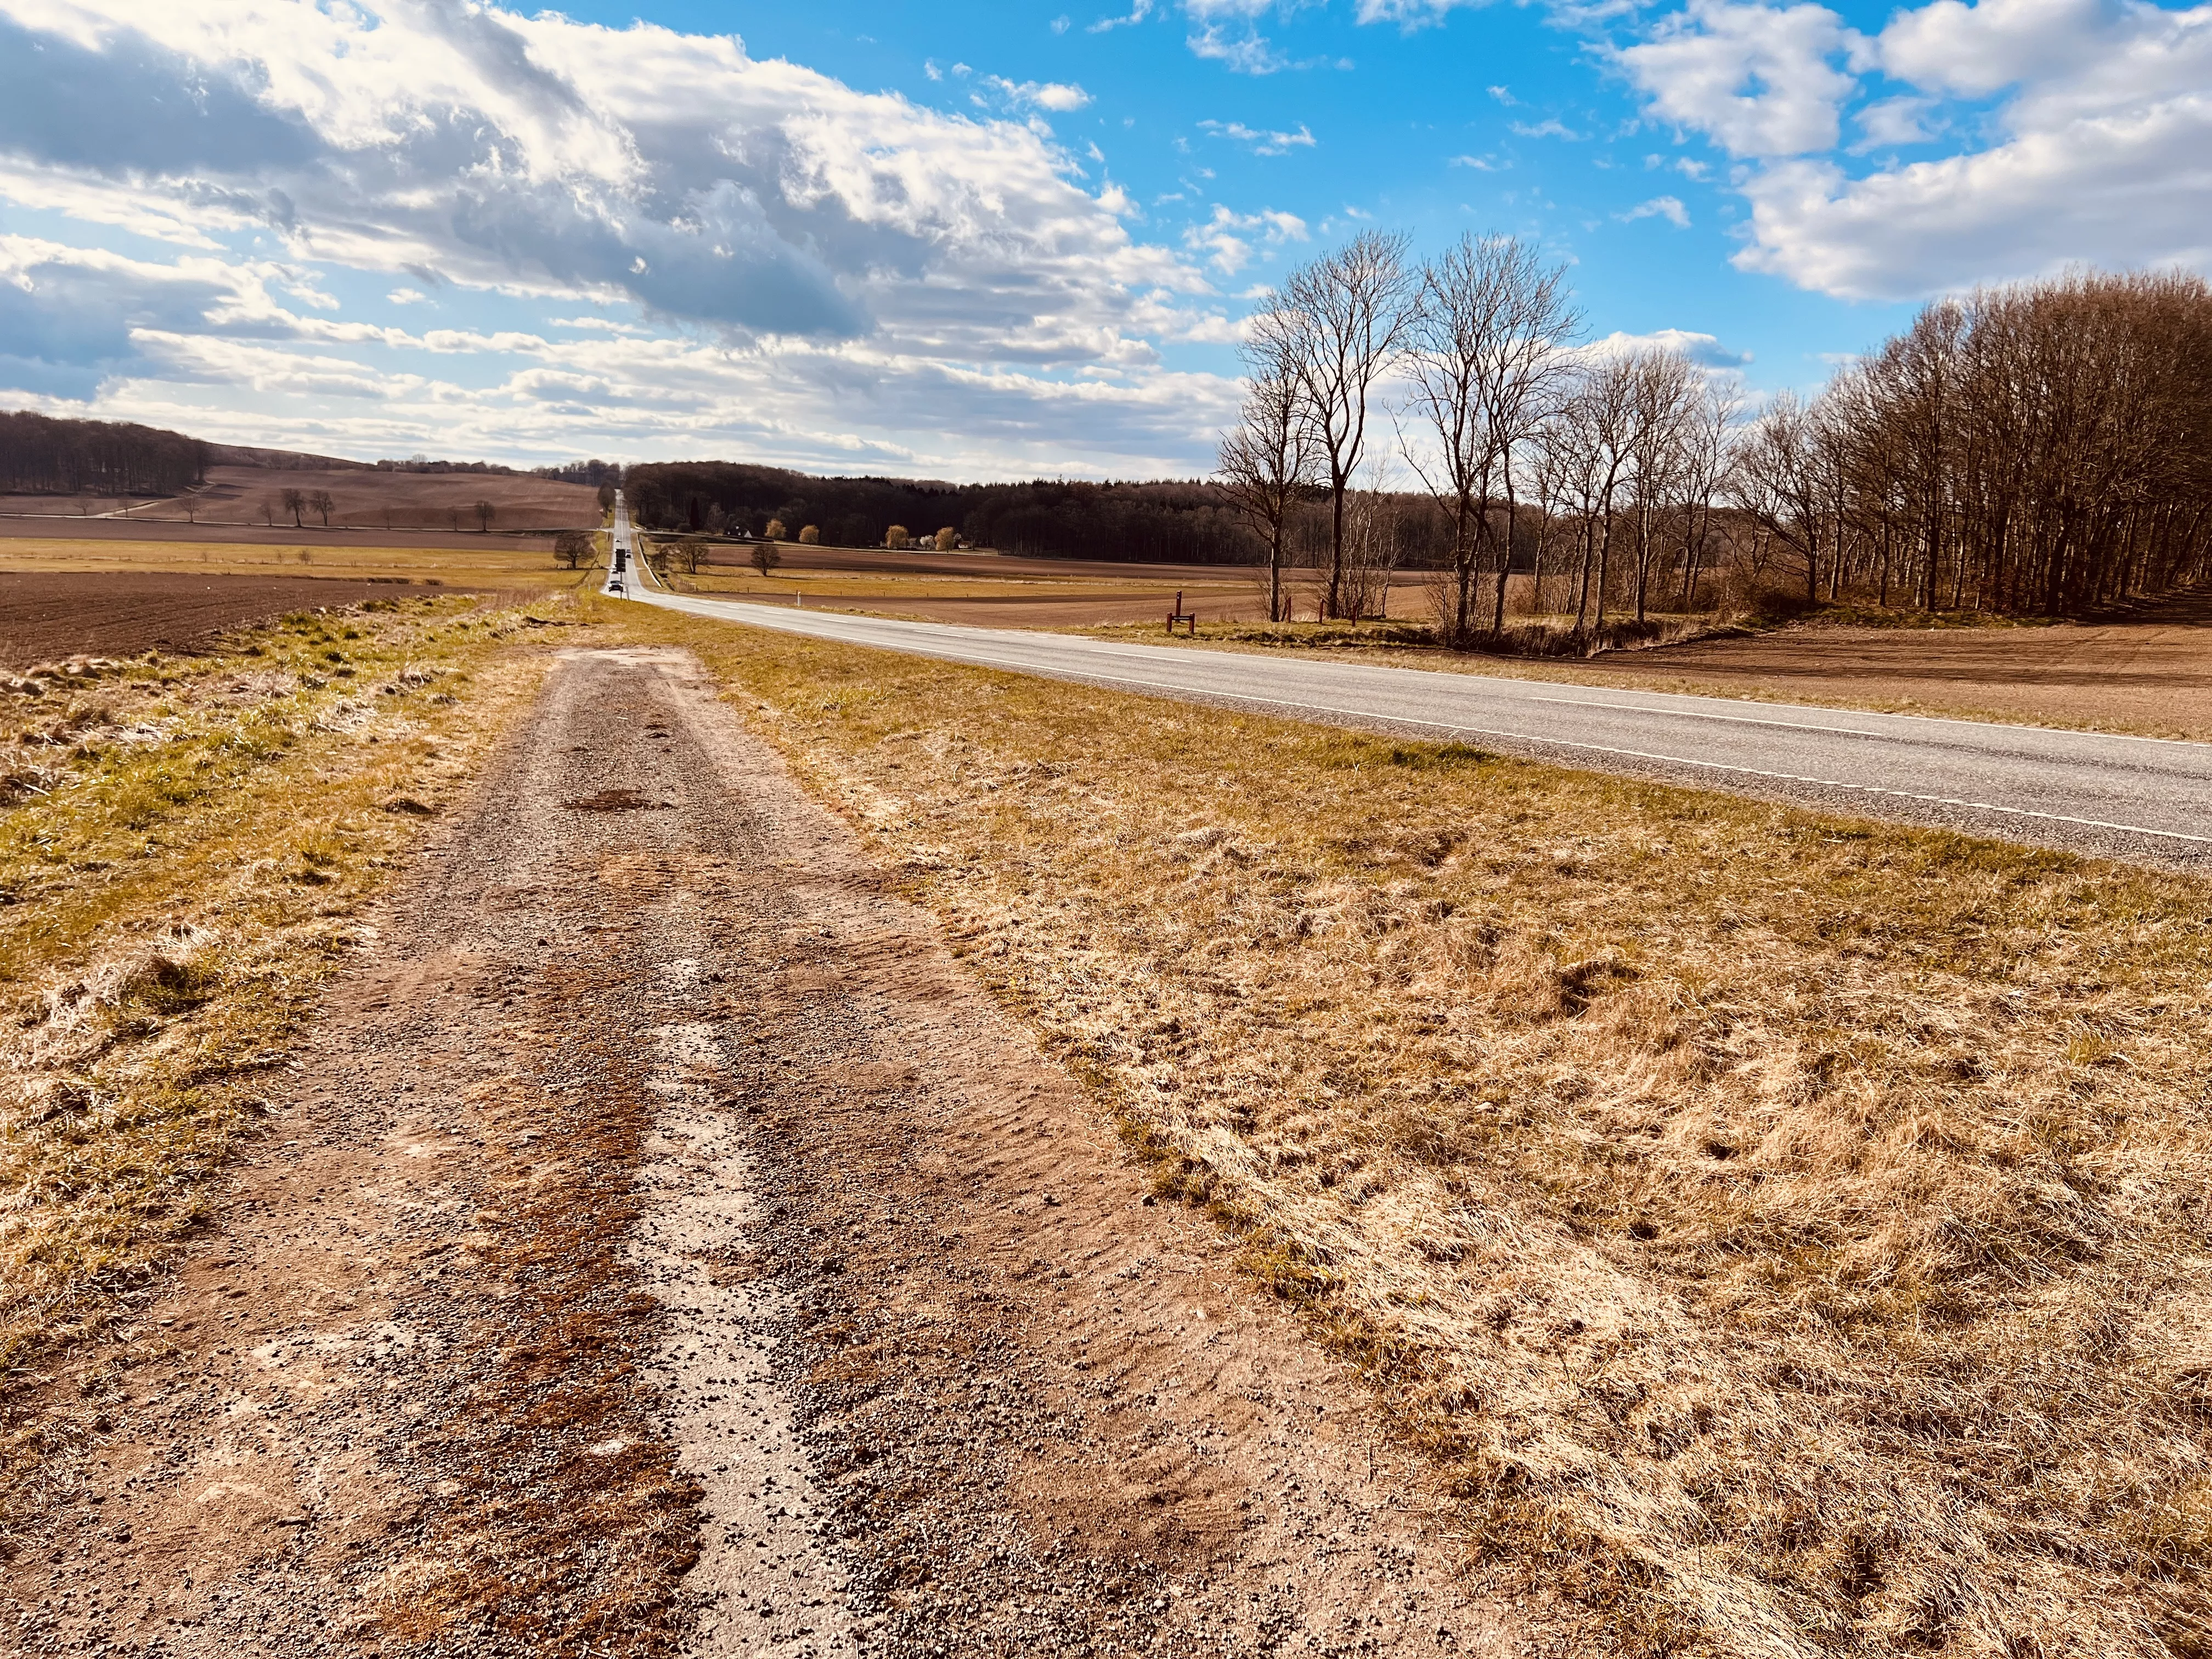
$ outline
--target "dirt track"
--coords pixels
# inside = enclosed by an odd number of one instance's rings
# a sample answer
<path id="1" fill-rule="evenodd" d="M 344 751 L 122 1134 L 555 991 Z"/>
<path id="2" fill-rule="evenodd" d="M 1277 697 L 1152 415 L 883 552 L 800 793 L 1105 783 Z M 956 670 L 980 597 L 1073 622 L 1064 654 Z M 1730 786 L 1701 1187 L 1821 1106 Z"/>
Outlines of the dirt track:
<path id="1" fill-rule="evenodd" d="M 188 648 L 217 633 L 296 610 L 347 605 L 422 590 L 406 584 L 343 579 L 173 574 L 162 573 L 115 572 L 96 574 L 15 572 L 0 579 L 0 668 L 16 669 L 71 655 L 124 656 L 152 647 Z"/>
<path id="2" fill-rule="evenodd" d="M 1500 1610 L 1467 1599 L 1442 1498 L 1368 1425 L 1358 1392 L 1230 1270 L 1210 1225 L 1158 1205 L 1087 1100 L 988 1005 L 918 913 L 889 896 L 843 827 L 809 801 L 676 653 L 578 651 L 566 658 L 467 822 L 455 825 L 394 900 L 375 958 L 349 980 L 269 1107 L 267 1133 L 216 1203 L 207 1241 L 108 1347 L 68 1355 L 22 1403 L 68 1444 L 0 1573 L 10 1652 L 113 1647 L 176 1655 L 491 1654 L 1506 1653 L 1524 1650 Z"/>

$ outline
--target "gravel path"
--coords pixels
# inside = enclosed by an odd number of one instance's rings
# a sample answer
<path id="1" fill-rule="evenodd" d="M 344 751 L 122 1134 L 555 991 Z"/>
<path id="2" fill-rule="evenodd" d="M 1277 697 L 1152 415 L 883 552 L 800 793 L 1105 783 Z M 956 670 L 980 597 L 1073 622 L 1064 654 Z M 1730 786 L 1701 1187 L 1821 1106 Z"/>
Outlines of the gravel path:
<path id="1" fill-rule="evenodd" d="M 631 597 L 701 616 L 971 664 L 1434 739 L 1455 739 L 1592 769 L 1657 778 L 2143 862 L 2212 868 L 2212 744 L 1638 690 L 1628 689 L 1176 647 L 812 611 L 642 591 Z"/>
<path id="2" fill-rule="evenodd" d="M 10 1522 L 0 1576 L 0 1650 L 186 1656 L 424 1655 L 1510 1654 L 1528 1650 L 1516 1615 L 1466 1589 L 1448 1500 L 1416 1460 L 1376 1433 L 1364 1395 L 1234 1273 L 1211 1226 L 1151 1197 L 1094 1107 L 985 1000 L 917 911 L 886 896 L 845 828 L 807 799 L 678 653 L 571 651 L 481 795 L 393 900 L 379 945 L 269 1100 L 266 1129 L 214 1203 L 206 1241 L 104 1341 L 62 1356 L 11 1401 L 12 1424 L 51 1443 L 40 1501 Z"/>

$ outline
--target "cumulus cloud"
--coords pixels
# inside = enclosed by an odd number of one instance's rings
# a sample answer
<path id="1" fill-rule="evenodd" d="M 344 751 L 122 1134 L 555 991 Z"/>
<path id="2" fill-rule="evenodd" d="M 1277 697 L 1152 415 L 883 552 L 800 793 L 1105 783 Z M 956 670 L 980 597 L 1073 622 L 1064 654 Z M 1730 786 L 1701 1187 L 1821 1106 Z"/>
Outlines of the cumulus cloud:
<path id="1" fill-rule="evenodd" d="M 1780 7 L 1694 0 L 1684 10 L 1662 21 L 1649 40 L 1620 51 L 1618 59 L 1659 116 L 1704 133 L 1735 155 L 1747 156 L 1792 155 L 1834 147 L 1838 137 L 1838 108 L 1858 84 L 1836 61 L 1851 55 L 1863 40 L 1824 6 L 1810 3 Z"/>
<path id="2" fill-rule="evenodd" d="M 1674 329 L 1662 329 L 1646 333 L 1632 333 L 1619 331 L 1574 348 L 1571 354 L 1587 361 L 1654 349 L 1677 352 L 1713 376 L 1725 376 L 1751 363 L 1751 354 L 1727 348 L 1712 334 Z"/>
<path id="3" fill-rule="evenodd" d="M 1310 231 L 1303 218 L 1286 211 L 1269 210 L 1252 214 L 1240 214 L 1217 204 L 1208 222 L 1188 228 L 1184 235 L 1185 244 L 1224 276 L 1233 275 L 1251 261 L 1255 236 L 1271 246 L 1309 240 Z"/>
<path id="4" fill-rule="evenodd" d="M 48 397 L 82 399 L 117 373 L 159 373 L 159 363 L 146 344 L 145 334 L 232 326 L 262 307 L 255 284 L 210 261 L 191 259 L 167 265 L 20 236 L 0 236 L 0 384 Z"/>
<path id="5" fill-rule="evenodd" d="M 2138 0 L 1940 0 L 1896 13 L 1876 37 L 1856 33 L 1825 7 L 1696 0 L 1615 55 L 1654 112 L 1750 163 L 1736 178 L 1752 208 L 1749 243 L 1736 261 L 1840 296 L 1899 298 L 2049 271 L 2071 262 L 2212 266 L 2212 3 L 2173 10 Z M 1838 149 L 1846 111 L 1859 131 L 1853 154 L 1942 143 L 1952 153 L 1854 171 Z"/>
<path id="6" fill-rule="evenodd" d="M 310 428 L 384 433 L 400 404 L 465 427 L 480 406 L 507 455 L 600 396 L 640 414 L 628 428 L 656 443 L 679 433 L 770 431 L 775 454 L 805 463 L 809 449 L 894 462 L 903 418 L 939 446 L 928 465 L 1064 466 L 1075 418 L 1119 471 L 1196 456 L 1228 383 L 1163 371 L 1155 340 L 1218 326 L 1200 270 L 1185 255 L 1132 238 L 1125 192 L 1085 193 L 1072 160 L 1036 122 L 948 115 L 780 61 L 754 61 L 738 41 L 641 25 L 617 30 L 480 6 L 321 6 L 301 0 L 0 0 L 0 196 L 228 256 L 118 264 L 84 249 L 10 250 L 0 330 L 3 388 L 155 412 L 177 378 L 261 388 Z M 602 334 L 550 343 L 526 332 L 466 348 L 526 358 L 505 383 L 456 387 L 373 355 L 437 350 L 428 341 L 296 313 L 334 304 L 316 271 L 337 267 L 411 278 L 388 298 L 407 305 L 434 287 L 617 313 Z M 1057 113 L 1089 102 L 1079 86 L 998 81 L 993 89 L 1011 107 Z M 383 413 L 307 411 L 304 400 L 359 397 Z M 284 266 L 247 270 L 254 238 L 283 249 Z M 1022 435 L 1003 463 L 977 453 L 994 434 Z M 293 378 L 270 367 L 315 341 Z"/>

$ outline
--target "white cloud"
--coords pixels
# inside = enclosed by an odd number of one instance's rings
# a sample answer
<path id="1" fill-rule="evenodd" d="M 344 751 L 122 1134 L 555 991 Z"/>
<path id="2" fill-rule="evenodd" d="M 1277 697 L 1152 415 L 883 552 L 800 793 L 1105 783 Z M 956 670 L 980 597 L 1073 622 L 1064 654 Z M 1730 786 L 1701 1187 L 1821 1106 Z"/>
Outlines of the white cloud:
<path id="1" fill-rule="evenodd" d="M 1464 167 L 1480 172 L 1495 172 L 1502 170 L 1501 165 L 1493 157 L 1462 155 L 1449 158 L 1448 165 Z"/>
<path id="2" fill-rule="evenodd" d="M 1200 254 L 1224 276 L 1233 276 L 1254 257 L 1251 239 L 1255 233 L 1270 246 L 1309 240 L 1310 231 L 1303 218 L 1285 210 L 1265 210 L 1255 214 L 1237 214 L 1225 206 L 1216 204 L 1209 222 L 1187 228 L 1183 237 L 1186 246 Z"/>
<path id="3" fill-rule="evenodd" d="M 1079 85 L 1053 82 L 1025 82 L 1018 83 L 1000 76 L 988 76 L 985 83 L 996 88 L 1008 103 L 1018 106 L 1039 108 L 1056 112 L 1068 112 L 1083 107 L 1091 101 L 1091 95 Z"/>
<path id="4" fill-rule="evenodd" d="M 1899 96 L 1880 100 L 1860 109 L 1853 117 L 1862 133 L 1861 143 L 1853 148 L 1863 149 L 1909 145 L 1929 142 L 1941 131 L 1941 122 L 1931 122 L 1933 100 L 1911 96 Z"/>
<path id="5" fill-rule="evenodd" d="M 1303 123 L 1296 132 L 1256 130 L 1236 121 L 1224 123 L 1208 118 L 1197 123 L 1203 131 L 1249 145 L 1256 155 L 1273 156 L 1285 155 L 1293 148 L 1314 148 L 1317 142 Z"/>
<path id="6" fill-rule="evenodd" d="M 1660 117 L 1704 133 L 1733 154 L 1746 156 L 1784 155 L 1830 149 L 1838 142 L 1838 107 L 1856 90 L 1856 79 L 1835 65 L 1862 48 L 1863 38 L 1844 27 L 1834 13 L 1815 3 L 1772 7 L 1717 0 L 1692 0 L 1685 9 L 1662 21 L 1647 41 L 1620 51 L 1617 59 Z"/>
<path id="7" fill-rule="evenodd" d="M 2075 264 L 2212 265 L 2212 3 L 2171 9 L 2139 0 L 1944 0 L 1896 13 L 1877 37 L 1858 34 L 1824 7 L 1696 0 L 1615 56 L 1655 112 L 1751 162 L 1735 180 L 1752 206 L 1749 242 L 1736 263 L 1841 296 L 1901 298 L 2045 272 Z M 1854 171 L 1838 149 L 1844 111 L 1859 131 L 1851 154 L 1945 142 L 1955 153 Z"/>
<path id="8" fill-rule="evenodd" d="M 738 41 L 639 25 L 621 31 L 486 8 L 320 5 L 304 0 L 22 1 L 0 17 L 0 48 L 40 65 L 31 96 L 0 100 L 0 198 L 200 244 L 163 262 L 9 240 L 0 280 L 0 390 L 147 419 L 189 404 L 185 426 L 374 453 L 387 441 L 515 457 L 574 450 L 580 430 L 634 443 L 633 453 L 756 450 L 799 465 L 829 455 L 995 476 L 1063 465 L 1077 444 L 1109 471 L 1184 468 L 1202 453 L 1233 384 L 1163 369 L 1156 341 L 1219 325 L 1191 304 L 1208 284 L 1185 255 L 1132 239 L 1120 190 L 1087 195 L 1050 134 L 1018 121 L 963 118 L 848 87 L 798 64 L 750 59 Z M 331 300 L 322 273 L 347 267 L 439 289 L 449 316 L 492 294 L 546 320 L 531 329 L 414 336 L 297 310 Z M 427 351 L 511 358 L 505 380 L 434 383 L 384 354 Z M 1088 100 L 1079 87 L 1002 82 L 1029 107 L 1065 111 Z M 620 321 L 574 319 L 577 301 L 607 307 Z M 243 251 L 257 235 L 284 253 L 258 263 Z M 559 315 L 592 337 L 544 337 Z"/>
<path id="9" fill-rule="evenodd" d="M 1190 33 L 1185 41 L 1189 50 L 1199 58 L 1221 62 L 1234 72 L 1259 76 L 1271 75 L 1288 67 L 1290 63 L 1265 37 L 1248 29 L 1239 32 L 1209 21 Z"/>
<path id="10" fill-rule="evenodd" d="M 1642 203 L 1615 216 L 1625 222 L 1652 217 L 1663 217 L 1679 228 L 1687 228 L 1691 222 L 1686 208 L 1679 198 L 1672 195 L 1662 195 Z"/>
<path id="11" fill-rule="evenodd" d="M 1573 355 L 1589 360 L 1644 350 L 1667 350 L 1679 353 L 1711 374 L 1725 374 L 1750 364 L 1751 354 L 1725 348 L 1712 334 L 1672 329 L 1663 329 L 1638 335 L 1619 331 L 1573 349 Z"/>
<path id="12" fill-rule="evenodd" d="M 416 288 L 403 286 L 389 291 L 386 297 L 390 303 L 399 306 L 423 303 L 428 296 Z"/>
<path id="13" fill-rule="evenodd" d="M 1583 135 L 1574 131 L 1555 118 L 1548 118 L 1539 123 L 1509 123 L 1510 131 L 1518 136 L 1525 137 L 1555 137 L 1571 142 L 1579 141 Z"/>
<path id="14" fill-rule="evenodd" d="M 1358 0 L 1356 16 L 1360 24 L 1395 23 L 1409 32 L 1419 27 L 1441 23 L 1451 10 L 1465 8 L 1469 9 L 1486 3 L 1488 0 Z"/>
<path id="15" fill-rule="evenodd" d="M 1102 18 L 1087 26 L 1086 33 L 1103 33 L 1118 27 L 1133 26 L 1146 21 L 1157 9 L 1156 0 L 1134 0 L 1130 11 L 1125 15 Z"/>

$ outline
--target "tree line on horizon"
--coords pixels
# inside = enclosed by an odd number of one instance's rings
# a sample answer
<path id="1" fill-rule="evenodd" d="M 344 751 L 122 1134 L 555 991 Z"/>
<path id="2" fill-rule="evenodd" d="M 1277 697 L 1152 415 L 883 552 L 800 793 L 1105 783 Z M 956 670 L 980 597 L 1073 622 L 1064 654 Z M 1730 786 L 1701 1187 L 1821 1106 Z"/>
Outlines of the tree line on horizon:
<path id="1" fill-rule="evenodd" d="M 1609 604 L 1645 628 L 1653 611 L 1844 600 L 2063 616 L 2199 580 L 2212 568 L 2212 285 L 2186 273 L 2077 273 L 1939 300 L 1873 356 L 1844 367 L 1814 399 L 1782 393 L 1753 412 L 1734 378 L 1709 374 L 1678 349 L 1588 347 L 1560 266 L 1516 237 L 1468 235 L 1434 261 L 1411 264 L 1405 235 L 1369 231 L 1296 270 L 1254 319 L 1243 349 L 1247 395 L 1238 423 L 1221 438 L 1217 475 L 1267 556 L 1272 618 L 1289 619 L 1303 570 L 1319 618 L 1358 619 L 1408 563 L 1437 568 L 1436 617 L 1445 642 L 1465 647 L 1504 634 L 1511 575 L 1534 577 L 1523 610 L 1542 613 L 1547 561 L 1573 636 L 1605 634 Z M 1447 526 L 1444 557 L 1407 556 L 1405 498 L 1380 482 L 1395 464 L 1419 481 L 1431 523 Z"/>
<path id="2" fill-rule="evenodd" d="M 204 481 L 211 446 L 181 434 L 132 423 L 99 422 L 51 416 L 32 411 L 0 411 L 0 489 L 10 493 L 158 497 L 174 495 Z"/>
<path id="3" fill-rule="evenodd" d="M 878 477 L 828 477 L 748 464 L 708 461 L 645 464 L 627 467 L 622 482 L 633 518 L 644 528 L 673 533 L 768 535 L 770 524 L 787 526 L 791 539 L 810 526 L 823 544 L 849 547 L 880 547 L 894 526 L 925 539 L 946 528 L 966 544 L 1021 556 L 1165 563 L 1243 564 L 1255 557 L 1250 538 L 1230 497 L 1217 484 L 1203 480 L 1112 483 L 1056 480 L 969 484 Z"/>

